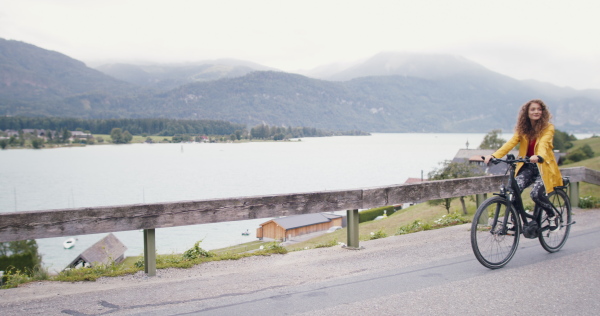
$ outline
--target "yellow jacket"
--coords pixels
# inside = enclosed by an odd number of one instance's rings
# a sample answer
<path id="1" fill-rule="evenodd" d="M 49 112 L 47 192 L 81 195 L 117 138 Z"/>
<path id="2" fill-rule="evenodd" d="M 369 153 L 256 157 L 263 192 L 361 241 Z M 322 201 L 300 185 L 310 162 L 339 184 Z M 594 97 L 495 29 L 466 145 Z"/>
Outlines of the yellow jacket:
<path id="1" fill-rule="evenodd" d="M 534 147 L 534 153 L 544 159 L 543 163 L 538 163 L 539 170 L 547 193 L 553 192 L 556 186 L 562 186 L 563 184 L 562 177 L 556 161 L 553 150 L 553 140 L 555 129 L 553 125 L 549 124 L 542 132 Z M 518 144 L 520 143 L 519 154 L 520 157 L 526 157 L 529 142 L 525 135 L 514 134 L 514 136 L 495 152 L 491 155 L 497 158 L 502 158 Z M 524 163 L 519 163 L 516 170 L 516 175 L 518 173 L 523 164 Z"/>

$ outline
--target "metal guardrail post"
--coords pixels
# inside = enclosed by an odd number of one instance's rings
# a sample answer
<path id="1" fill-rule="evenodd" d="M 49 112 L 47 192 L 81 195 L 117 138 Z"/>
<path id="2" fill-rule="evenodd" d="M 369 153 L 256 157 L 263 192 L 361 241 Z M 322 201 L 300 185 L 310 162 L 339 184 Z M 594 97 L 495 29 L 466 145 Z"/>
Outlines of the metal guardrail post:
<path id="1" fill-rule="evenodd" d="M 347 233 L 347 248 L 352 249 L 360 249 L 359 244 L 359 218 L 358 209 L 354 209 L 352 210 L 347 210 L 347 222 L 348 226 Z"/>
<path id="2" fill-rule="evenodd" d="M 478 208 L 487 198 L 487 193 L 482 193 L 484 194 L 476 194 L 476 204 Z"/>
<path id="3" fill-rule="evenodd" d="M 569 186 L 569 196 L 571 203 L 572 208 L 578 207 L 579 203 L 579 182 L 571 182 Z"/>
<path id="4" fill-rule="evenodd" d="M 477 208 L 479 208 L 487 198 L 487 193 L 482 193 L 484 194 L 476 194 L 476 202 Z M 480 219 L 480 224 L 486 224 L 485 222 L 486 220 L 484 216 L 481 216 Z"/>
<path id="5" fill-rule="evenodd" d="M 145 273 L 149 276 L 156 276 L 156 258 L 155 235 L 155 229 L 144 229 L 143 233 L 144 237 L 144 263 Z"/>

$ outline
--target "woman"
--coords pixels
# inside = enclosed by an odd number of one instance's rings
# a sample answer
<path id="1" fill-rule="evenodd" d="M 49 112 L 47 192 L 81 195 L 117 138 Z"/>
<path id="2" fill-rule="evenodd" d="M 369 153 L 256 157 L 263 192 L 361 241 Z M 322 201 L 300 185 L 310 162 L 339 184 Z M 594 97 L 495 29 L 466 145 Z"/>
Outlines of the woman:
<path id="1" fill-rule="evenodd" d="M 547 194 L 553 191 L 555 187 L 563 185 L 562 178 L 553 154 L 553 139 L 555 131 L 554 126 L 550 122 L 551 115 L 547 107 L 542 100 L 534 99 L 524 104 L 521 108 L 518 117 L 514 136 L 499 149 L 491 155 L 486 156 L 484 162 L 488 164 L 492 157 L 501 158 L 520 143 L 519 156 L 523 157 L 527 156 L 533 164 L 518 164 L 516 171 L 516 181 L 521 191 L 533 184 L 530 196 L 534 202 L 547 212 L 550 222 L 550 227 L 553 231 L 557 226 L 555 213 Z M 540 157 L 544 159 L 540 163 Z"/>

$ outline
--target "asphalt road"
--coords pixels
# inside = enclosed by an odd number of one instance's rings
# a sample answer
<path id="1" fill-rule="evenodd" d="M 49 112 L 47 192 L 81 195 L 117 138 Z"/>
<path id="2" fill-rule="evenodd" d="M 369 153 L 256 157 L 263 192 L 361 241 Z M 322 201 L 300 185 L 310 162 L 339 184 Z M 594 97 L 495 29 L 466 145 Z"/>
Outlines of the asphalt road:
<path id="1" fill-rule="evenodd" d="M 400 236 L 396 236 L 360 243 L 364 250 L 350 250 L 338 247 L 316 249 L 266 257 L 255 257 L 234 261 L 208 263 L 184 270 L 174 269 L 158 270 L 157 277 L 149 278 L 142 274 L 115 278 L 104 278 L 95 282 L 62 283 L 58 282 L 36 282 L 14 289 L 0 290 L 0 315 L 265 315 L 413 315 L 432 314 L 455 315 L 515 315 L 519 314 L 546 315 L 597 315 L 600 308 L 600 210 L 575 210 L 574 219 L 578 222 L 573 226 L 568 242 L 559 253 L 550 254 L 543 250 L 536 239 L 522 239 L 516 255 L 506 267 L 498 270 L 490 270 L 481 266 L 472 253 L 469 238 L 469 225 L 464 225 Z"/>

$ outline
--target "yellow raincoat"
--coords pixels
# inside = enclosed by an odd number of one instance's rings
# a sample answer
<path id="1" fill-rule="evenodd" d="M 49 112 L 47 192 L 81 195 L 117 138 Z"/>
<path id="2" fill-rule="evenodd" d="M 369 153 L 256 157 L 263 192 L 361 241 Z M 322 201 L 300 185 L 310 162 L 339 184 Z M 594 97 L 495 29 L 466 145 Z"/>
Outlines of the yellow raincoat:
<path id="1" fill-rule="evenodd" d="M 553 150 L 553 140 L 555 129 L 553 124 L 549 124 L 542 132 L 534 147 L 534 153 L 544 159 L 543 163 L 538 163 L 541 177 L 545 187 L 546 193 L 552 192 L 556 186 L 562 186 L 563 184 L 562 177 L 556 161 Z M 520 143 L 519 154 L 520 157 L 526 157 L 529 141 L 526 136 L 520 135 L 516 133 L 514 136 L 495 152 L 491 155 L 497 158 L 502 158 L 510 151 Z M 516 175 L 523 165 L 523 163 L 519 163 L 516 170 Z"/>

